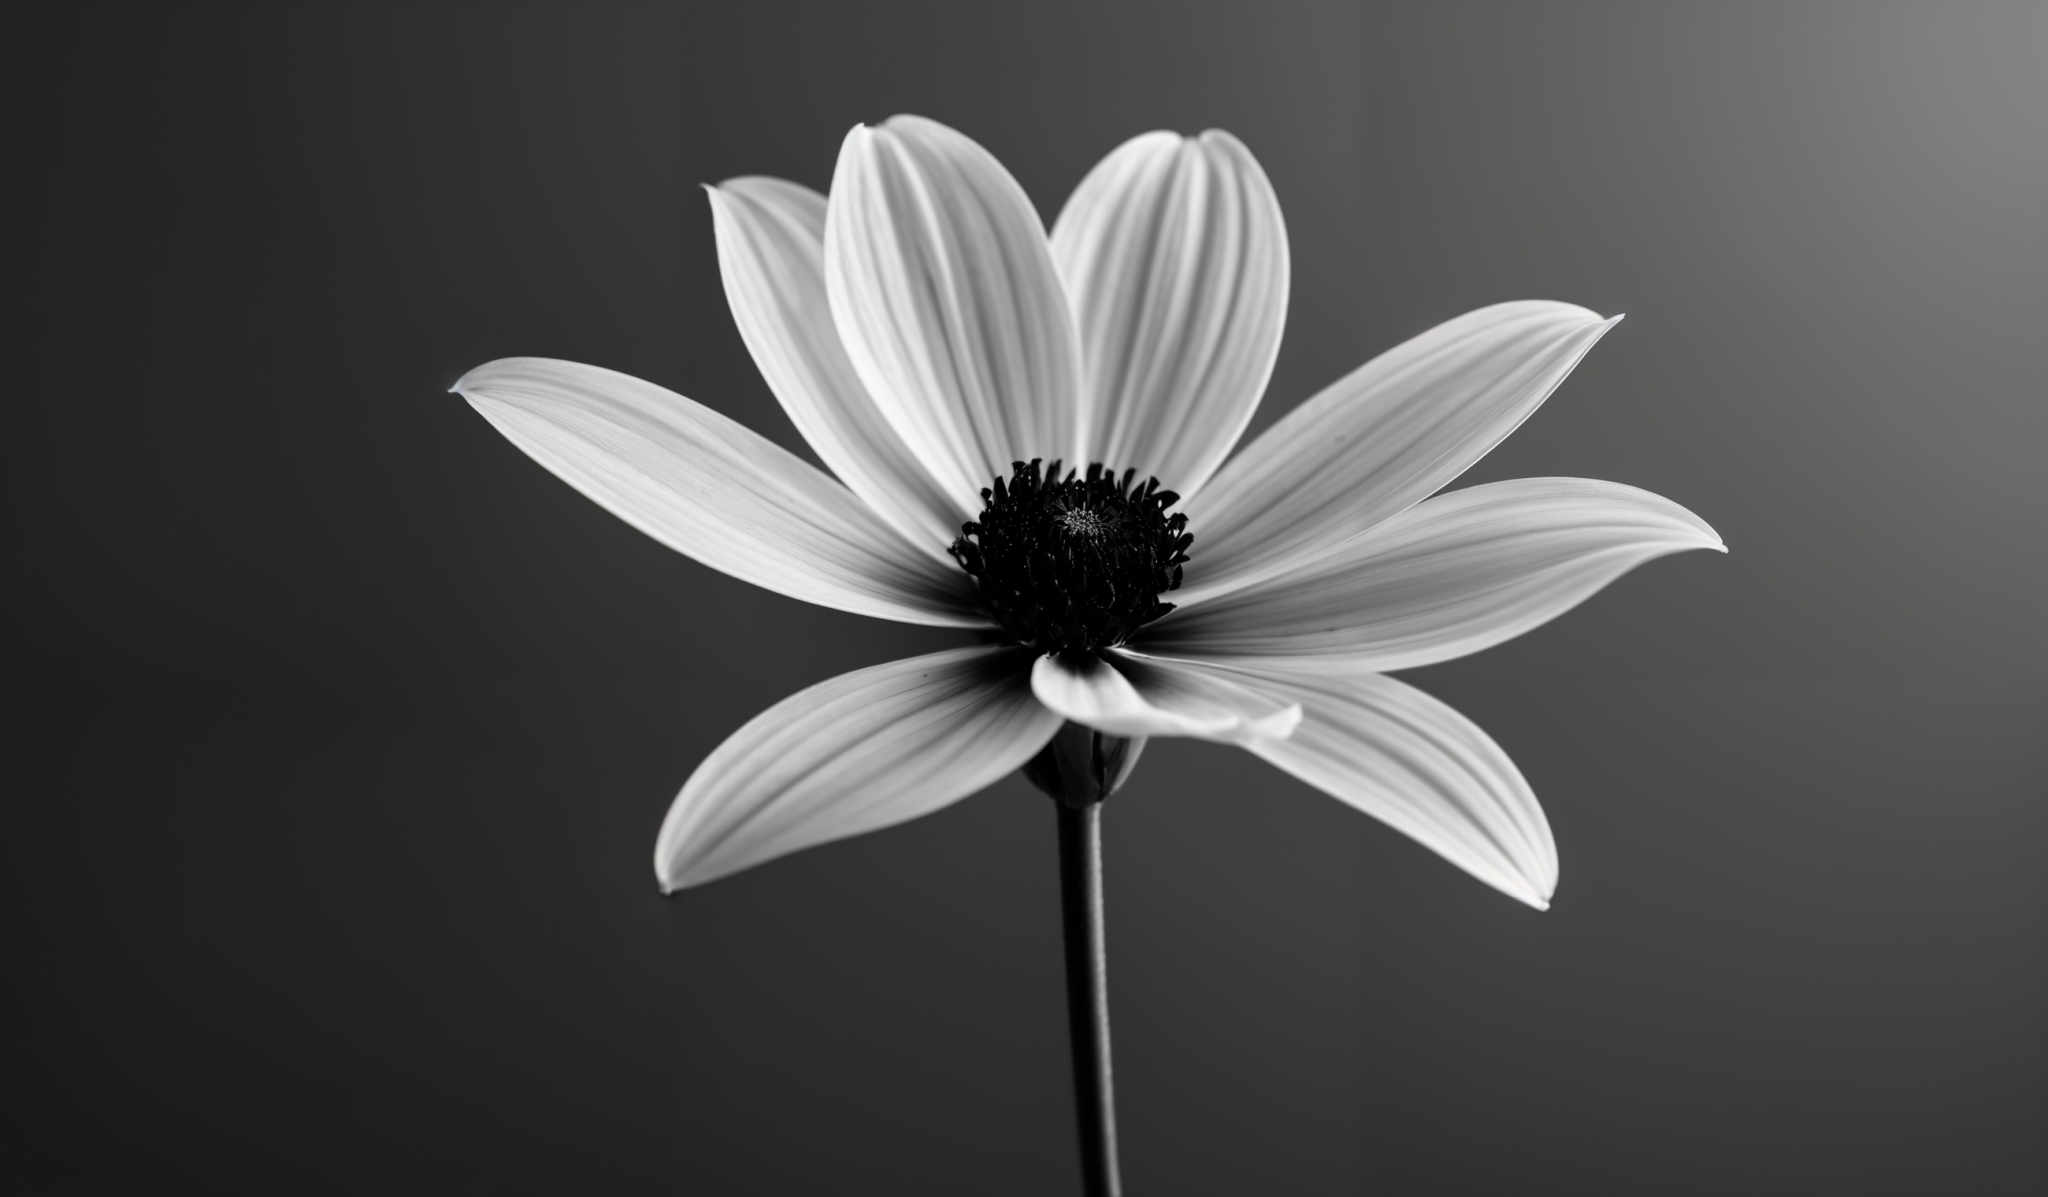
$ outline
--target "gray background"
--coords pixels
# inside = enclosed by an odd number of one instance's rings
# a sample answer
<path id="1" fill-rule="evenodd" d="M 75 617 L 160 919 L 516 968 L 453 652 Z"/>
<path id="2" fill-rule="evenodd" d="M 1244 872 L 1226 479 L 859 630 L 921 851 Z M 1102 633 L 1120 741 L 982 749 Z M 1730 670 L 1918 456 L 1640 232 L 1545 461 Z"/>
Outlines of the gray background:
<path id="1" fill-rule="evenodd" d="M 509 352 L 569 356 L 656 379 L 795 446 L 725 313 L 700 180 L 767 172 L 822 186 L 848 126 L 914 110 L 965 128 L 1005 160 L 1048 213 L 1096 157 L 1139 129 L 1229 127 L 1258 153 L 1283 199 L 1295 254 L 1290 327 L 1259 426 L 1367 356 L 1469 306 L 1543 295 L 1631 313 L 1560 394 L 1472 478 L 1565 473 L 1640 483 L 1702 512 L 1734 550 L 1656 563 L 1527 639 L 1415 677 L 1490 729 L 1533 779 L 1561 842 L 1564 880 L 1552 913 L 1525 911 L 1352 812 L 1226 748 L 1157 743 L 1109 818 L 1110 920 L 1127 1172 L 1134 1193 L 2023 1193 L 2043 1179 L 2043 681 L 2044 18 L 2038 5 L 1667 5 L 458 7 L 51 9 L 14 36 L 29 365 L 7 396 L 11 661 L 20 693 L 6 835 L 5 1177 L 24 1192 L 92 1193 L 200 1183 L 212 1191 L 1063 1193 L 1074 1184 L 1049 810 L 1015 779 L 936 817 L 662 901 L 648 863 L 661 812 L 694 763 L 758 708 L 833 673 L 950 641 L 764 595 L 659 548 L 536 469 L 442 388 L 470 364 Z"/>

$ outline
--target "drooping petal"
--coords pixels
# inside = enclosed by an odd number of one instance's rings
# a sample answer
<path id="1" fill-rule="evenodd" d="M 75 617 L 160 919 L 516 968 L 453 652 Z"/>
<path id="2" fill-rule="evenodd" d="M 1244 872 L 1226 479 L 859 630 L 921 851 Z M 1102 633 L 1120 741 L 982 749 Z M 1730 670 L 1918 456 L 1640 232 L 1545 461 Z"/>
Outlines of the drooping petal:
<path id="1" fill-rule="evenodd" d="M 823 251 L 826 199 L 813 190 L 779 179 L 747 176 L 706 188 L 712 207 L 722 278 L 736 325 L 771 390 L 817 455 L 849 488 L 921 550 L 939 558 L 980 506 L 968 507 L 974 492 L 948 493 L 894 431 L 861 382 L 845 352 L 832 319 L 824 282 Z"/>
<path id="2" fill-rule="evenodd" d="M 825 273 L 833 316 L 856 371 L 897 432 L 949 492 L 972 497 L 1018 459 L 1077 457 L 1080 367 L 1073 325 L 1039 219 L 1021 187 L 988 152 L 962 134 L 928 119 L 900 115 L 877 127 L 857 127 L 845 138 L 832 184 L 825 233 Z"/>
<path id="3" fill-rule="evenodd" d="M 1072 660 L 1052 655 L 1040 657 L 1032 671 L 1032 688 L 1042 703 L 1071 721 L 1110 734 L 1132 737 L 1182 736 L 1236 743 L 1287 737 L 1303 717 L 1299 705 L 1265 694 L 1222 671 L 1187 662 L 1156 661 L 1112 650 L 1109 656 Z"/>
<path id="4" fill-rule="evenodd" d="M 1440 701 L 1401 681 L 1378 675 L 1339 676 L 1311 669 L 1247 671 L 1255 682 L 1299 699 L 1307 714 L 1288 739 L 1253 741 L 1245 747 L 1292 775 L 1402 832 L 1487 884 L 1538 909 L 1546 908 L 1559 876 L 1556 850 L 1547 820 L 1525 780 L 1502 749 L 1476 725 Z"/>
<path id="5" fill-rule="evenodd" d="M 1192 140 L 1170 132 L 1145 133 L 1114 150 L 1086 176 L 1056 220 L 1050 241 L 1080 332 L 1085 379 L 1085 443 L 1090 458 L 1157 477 L 1185 497 L 1196 493 L 1236 443 L 1263 393 L 1280 345 L 1289 291 L 1289 252 L 1280 205 L 1263 171 L 1248 150 L 1228 133 L 1211 129 Z"/>
<path id="6" fill-rule="evenodd" d="M 1572 478 L 1528 478 L 1488 484 L 1437 495 L 1339 546 L 1328 560 L 1236 591 L 1153 625 L 1141 642 L 1149 652 L 1203 659 L 1313 661 L 1320 667 L 1379 672 L 1416 667 L 1473 653 L 1525 633 L 1572 608 L 1630 569 L 1662 555 L 1693 549 L 1725 550 L 1717 534 L 1701 518 L 1666 498 L 1623 484 Z"/>
<path id="7" fill-rule="evenodd" d="M 1483 308 L 1439 325 L 1367 363 L 1295 409 L 1230 460 L 1186 508 L 1197 540 L 1179 603 L 1184 607 L 1315 561 L 1339 544 L 1430 495 L 1464 471 L 1532 414 L 1615 320 L 1569 304 L 1527 300 Z"/>
<path id="8" fill-rule="evenodd" d="M 983 625 L 963 572 L 915 551 L 851 492 L 822 472 L 716 412 L 654 384 L 597 367 L 542 358 L 507 358 L 481 365 L 451 387 L 519 448 L 589 498 L 641 531 L 712 568 L 789 596 L 851 612 L 911 623 L 967 627 Z"/>
<path id="9" fill-rule="evenodd" d="M 725 740 L 695 771 L 676 798 L 659 833 L 653 863 L 664 892 L 701 884 L 800 849 L 879 829 L 925 815 L 975 793 L 1031 759 L 1062 724 L 1030 693 L 1025 657 L 1010 648 L 980 647 L 950 650 L 858 670 L 810 687 L 766 710 Z"/>

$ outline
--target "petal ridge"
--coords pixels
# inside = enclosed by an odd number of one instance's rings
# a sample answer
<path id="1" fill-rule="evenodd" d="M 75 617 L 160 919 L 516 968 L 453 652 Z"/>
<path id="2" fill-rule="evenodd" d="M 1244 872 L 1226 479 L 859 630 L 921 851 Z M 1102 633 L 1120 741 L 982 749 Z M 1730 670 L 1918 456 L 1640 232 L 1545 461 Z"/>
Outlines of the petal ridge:
<path id="1" fill-rule="evenodd" d="M 657 878 L 665 892 L 702 884 L 802 849 L 905 822 L 962 800 L 1025 764 L 1052 736 L 1062 721 L 1034 698 L 1027 682 L 1026 655 L 1004 646 L 953 649 L 868 667 L 813 685 L 772 706 L 726 738 L 694 771 L 665 816 L 653 855 Z"/>
<path id="2" fill-rule="evenodd" d="M 1071 457 L 1078 448 L 1080 366 L 1071 314 L 1052 263 L 1042 224 L 1021 187 L 989 152 L 953 129 L 922 117 L 897 116 L 876 127 L 857 126 L 844 141 L 827 204 L 824 265 L 831 312 L 856 372 L 896 432 L 950 492 L 972 497 L 1017 459 Z"/>
<path id="3" fill-rule="evenodd" d="M 498 359 L 471 370 L 451 387 L 524 453 L 590 499 L 649 536 L 713 569 L 794 598 L 860 614 L 932 626 L 985 627 L 964 573 L 917 551 L 842 484 L 729 418 L 667 389 L 614 371 L 572 362 L 530 357 Z"/>
<path id="4" fill-rule="evenodd" d="M 969 495 L 948 494 L 922 461 L 909 450 L 862 384 L 838 337 L 825 287 L 822 251 L 827 200 L 815 191 L 790 181 L 749 175 L 704 188 L 711 207 L 724 290 L 737 327 L 764 380 L 802 436 L 831 471 L 920 551 L 944 561 L 946 547 L 974 512 L 965 508 Z"/>
<path id="5" fill-rule="evenodd" d="M 1297 667 L 1283 670 L 1246 668 L 1240 672 L 1299 698 L 1308 714 L 1291 738 L 1247 743 L 1247 749 L 1298 779 L 1392 827 L 1493 888 L 1539 910 L 1547 909 L 1559 876 L 1556 846 L 1548 821 L 1524 778 L 1503 749 L 1475 724 L 1439 700 L 1410 685 L 1382 675 L 1332 676 Z"/>
<path id="6" fill-rule="evenodd" d="M 1307 661 L 1353 672 L 1384 672 L 1418 667 L 1477 652 L 1541 627 L 1640 565 L 1672 553 L 1701 549 L 1726 552 L 1719 535 L 1698 516 L 1661 495 L 1623 484 L 1576 478 L 1526 478 L 1486 484 L 1438 494 L 1337 547 L 1326 560 L 1173 613 L 1140 632 L 1139 647 L 1170 656 L 1272 663 Z"/>
<path id="7" fill-rule="evenodd" d="M 1517 301 L 1479 309 L 1438 325 L 1367 362 L 1296 408 L 1233 457 L 1188 504 L 1191 525 L 1203 539 L 1204 550 L 1191 565 L 1180 602 L 1184 607 L 1302 567 L 1446 485 L 1513 431 L 1554 392 L 1594 343 L 1620 319 L 1553 301 Z"/>

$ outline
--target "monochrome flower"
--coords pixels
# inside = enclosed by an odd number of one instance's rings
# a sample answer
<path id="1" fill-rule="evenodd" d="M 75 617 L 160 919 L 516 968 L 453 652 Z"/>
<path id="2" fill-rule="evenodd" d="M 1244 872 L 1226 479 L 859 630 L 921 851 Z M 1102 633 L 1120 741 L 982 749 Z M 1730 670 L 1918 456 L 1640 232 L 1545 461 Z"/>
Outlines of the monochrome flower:
<path id="1" fill-rule="evenodd" d="M 622 519 L 701 563 L 786 595 L 865 616 L 976 631 L 978 643 L 851 672 L 803 690 L 750 720 L 705 759 L 673 802 L 654 854 L 664 890 L 699 884 L 790 852 L 931 813 L 1030 763 L 1065 726 L 1117 737 L 1187 736 L 1231 743 L 1390 825 L 1514 898 L 1545 907 L 1557 881 L 1556 850 L 1543 812 L 1508 756 L 1469 720 L 1387 673 L 1478 652 L 1556 617 L 1639 563 L 1679 550 L 1723 548 L 1713 529 L 1679 505 L 1631 486 L 1572 478 L 1520 479 L 1436 494 L 1532 414 L 1615 321 L 1563 302 L 1508 302 L 1458 316 L 1371 360 L 1296 408 L 1234 455 L 1277 357 L 1289 288 L 1288 242 L 1275 192 L 1250 152 L 1227 133 L 1146 133 L 1113 150 L 1079 185 L 1048 234 L 1021 187 L 986 150 L 929 119 L 901 116 L 846 136 L 827 198 L 789 181 L 742 177 L 709 189 L 724 285 L 740 333 L 770 388 L 829 474 L 683 395 L 597 367 L 531 357 L 492 361 L 453 387 L 521 450 Z"/>

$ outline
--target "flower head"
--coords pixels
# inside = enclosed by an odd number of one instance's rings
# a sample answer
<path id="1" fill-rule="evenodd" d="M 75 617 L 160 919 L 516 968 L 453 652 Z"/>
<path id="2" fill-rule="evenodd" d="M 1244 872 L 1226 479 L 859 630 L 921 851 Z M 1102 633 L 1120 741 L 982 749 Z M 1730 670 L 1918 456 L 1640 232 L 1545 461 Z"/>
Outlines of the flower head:
<path id="1" fill-rule="evenodd" d="M 905 115 L 847 134 L 827 198 L 789 181 L 742 177 L 709 190 L 725 287 L 740 333 L 769 385 L 829 475 L 682 395 L 596 367 L 530 357 L 493 361 L 466 374 L 453 388 L 526 453 L 626 521 L 709 566 L 799 599 L 887 619 L 981 631 L 984 643 L 849 672 L 799 692 L 735 731 L 691 775 L 663 823 L 654 865 L 665 890 L 698 884 L 799 849 L 922 816 L 1035 761 L 1066 727 L 1117 737 L 1188 736 L 1234 743 L 1408 835 L 1487 883 L 1540 908 L 1556 886 L 1556 850 L 1540 807 L 1508 757 L 1476 725 L 1386 672 L 1447 660 L 1508 640 L 1564 612 L 1637 564 L 1676 550 L 1723 547 L 1707 524 L 1669 500 L 1623 485 L 1571 478 L 1520 479 L 1437 494 L 1537 408 L 1615 321 L 1562 302 L 1507 302 L 1456 317 L 1373 359 L 1300 405 L 1232 456 L 1266 385 L 1279 345 L 1289 285 L 1288 244 L 1275 192 L 1247 149 L 1226 133 L 1141 135 L 1116 149 L 1082 181 L 1048 234 L 1018 183 L 981 146 L 937 122 Z M 1135 748 L 1095 769 L 1112 788 L 1135 759 Z"/>

